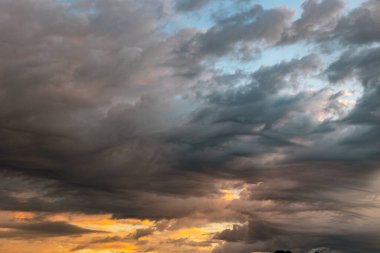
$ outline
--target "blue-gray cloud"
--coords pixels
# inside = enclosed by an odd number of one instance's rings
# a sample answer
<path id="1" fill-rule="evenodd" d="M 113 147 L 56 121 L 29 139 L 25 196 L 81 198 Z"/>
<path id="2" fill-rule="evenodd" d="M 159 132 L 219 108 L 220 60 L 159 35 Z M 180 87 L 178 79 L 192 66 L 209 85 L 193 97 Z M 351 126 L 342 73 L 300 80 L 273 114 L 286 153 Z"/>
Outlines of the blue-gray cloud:
<path id="1" fill-rule="evenodd" d="M 45 213 L 75 212 L 90 214 L 107 213 L 116 218 L 148 218 L 157 220 L 188 218 L 196 216 L 209 221 L 234 221 L 237 226 L 216 234 L 213 240 L 226 241 L 215 252 L 245 252 L 286 248 L 301 252 L 320 247 L 330 248 L 332 252 L 375 252 L 380 248 L 375 237 L 380 226 L 377 200 L 379 188 L 375 185 L 379 177 L 380 103 L 378 29 L 378 1 L 367 1 L 355 9 L 344 13 L 343 1 L 305 1 L 298 19 L 294 10 L 284 6 L 267 8 L 252 2 L 227 14 L 222 4 L 211 17 L 213 24 L 202 30 L 190 24 L 171 31 L 168 22 L 177 22 L 180 15 L 189 15 L 188 11 L 200 12 L 210 1 L 160 1 L 146 0 L 57 2 L 50 0 L 0 1 L 0 76 L 0 210 L 31 211 Z M 68 224 L 29 221 L 25 224 L 12 227 L 12 233 L 2 232 L 0 236 L 24 238 L 29 232 L 38 236 L 65 236 L 94 232 Z M 227 185 L 240 189 L 240 199 L 233 200 L 226 206 L 221 200 L 221 187 Z M 261 66 L 257 56 L 267 50 L 272 53 L 299 50 L 269 61 L 274 63 Z M 157 230 L 136 230 L 127 238 L 112 238 L 116 240 L 136 240 Z M 333 56 L 326 55 L 326 48 L 336 50 Z M 183 240 L 174 243 L 194 244 L 201 243 Z M 229 70 L 228 66 L 237 66 L 240 71 Z"/>

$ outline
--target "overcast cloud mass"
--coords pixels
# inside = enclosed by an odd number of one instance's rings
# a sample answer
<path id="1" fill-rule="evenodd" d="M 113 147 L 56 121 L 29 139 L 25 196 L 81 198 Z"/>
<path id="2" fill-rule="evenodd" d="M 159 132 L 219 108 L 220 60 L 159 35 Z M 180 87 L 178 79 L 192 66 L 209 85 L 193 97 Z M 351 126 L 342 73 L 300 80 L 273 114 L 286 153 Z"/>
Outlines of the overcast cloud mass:
<path id="1" fill-rule="evenodd" d="M 173 253 L 245 253 L 290 250 L 294 253 L 374 253 L 380 251 L 380 0 L 309 0 L 303 1 L 251 0 L 0 0 L 0 251 L 7 253 L 128 253 L 132 252 Z"/>

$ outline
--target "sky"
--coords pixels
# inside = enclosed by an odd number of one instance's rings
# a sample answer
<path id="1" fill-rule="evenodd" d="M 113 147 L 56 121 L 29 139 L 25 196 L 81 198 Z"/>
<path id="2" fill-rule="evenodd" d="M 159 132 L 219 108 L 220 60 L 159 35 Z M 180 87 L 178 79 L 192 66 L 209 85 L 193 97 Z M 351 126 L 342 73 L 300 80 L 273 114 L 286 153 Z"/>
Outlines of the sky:
<path id="1" fill-rule="evenodd" d="M 380 1 L 376 0 L 267 0 L 0 0 L 0 253 L 256 253 L 290 249 L 293 253 L 380 253 Z"/>

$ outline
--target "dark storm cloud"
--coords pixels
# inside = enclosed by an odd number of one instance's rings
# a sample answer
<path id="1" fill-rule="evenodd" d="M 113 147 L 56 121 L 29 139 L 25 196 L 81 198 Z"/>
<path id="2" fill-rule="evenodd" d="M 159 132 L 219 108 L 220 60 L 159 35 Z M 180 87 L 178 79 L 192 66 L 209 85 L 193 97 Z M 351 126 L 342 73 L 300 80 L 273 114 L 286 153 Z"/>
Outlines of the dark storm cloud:
<path id="1" fill-rule="evenodd" d="M 233 228 L 216 234 L 214 238 L 227 242 L 213 252 L 242 252 L 273 250 L 281 248 L 302 252 L 318 247 L 326 247 L 344 252 L 377 252 L 380 246 L 374 238 L 380 226 L 376 219 L 378 191 L 376 184 L 379 171 L 379 141 L 380 95 L 378 70 L 380 57 L 379 50 L 373 43 L 378 40 L 378 1 L 369 1 L 343 16 L 341 1 L 305 1 L 300 18 L 293 21 L 294 11 L 285 7 L 264 8 L 256 5 L 241 9 L 227 17 L 221 17 L 219 12 L 213 26 L 202 31 L 192 28 L 172 32 L 162 31 L 169 19 L 178 14 L 171 7 L 175 6 L 182 13 L 204 7 L 209 1 L 123 1 L 80 1 L 62 4 L 48 0 L 26 1 L 0 1 L 0 56 L 3 60 L 0 65 L 0 210 L 29 211 L 48 213 L 71 212 L 91 214 L 112 214 L 114 218 L 177 219 L 176 228 L 196 222 L 241 222 Z M 227 74 L 215 68 L 220 57 L 231 56 L 234 60 L 243 54 L 289 43 L 307 42 L 332 45 L 326 38 L 341 42 L 337 51 L 346 51 L 328 66 L 324 66 L 326 55 L 318 52 L 253 69 L 256 61 L 245 70 Z M 31 234 L 38 236 L 78 235 L 94 231 L 59 222 L 35 222 L 15 225 L 0 234 L 4 237 Z M 137 240 L 161 229 L 157 227 L 138 230 L 125 237 L 108 237 L 109 241 Z M 364 88 L 357 101 L 347 95 L 346 80 Z M 219 190 L 239 188 L 240 198 L 226 203 Z M 175 243 L 207 247 L 211 243 L 183 240 Z M 353 51 L 351 45 L 362 45 Z"/>
<path id="2" fill-rule="evenodd" d="M 162 189 L 157 187 L 154 191 L 145 189 L 144 187 L 128 190 L 127 188 L 119 189 L 116 185 L 112 188 L 104 189 L 101 184 L 97 185 L 75 184 L 53 181 L 41 190 L 36 190 L 26 184 L 26 189 L 17 188 L 20 192 L 20 197 L 11 192 L 4 189 L 0 195 L 1 203 L 0 207 L 2 210 L 17 211 L 51 212 L 49 213 L 63 212 L 86 213 L 90 214 L 107 213 L 112 213 L 115 218 L 148 218 L 152 219 L 171 218 L 177 218 L 187 216 L 197 212 L 206 213 L 211 212 L 221 204 L 216 200 L 201 196 L 196 196 L 197 189 L 194 189 L 190 182 L 196 183 L 195 178 L 191 178 L 190 175 L 187 180 L 183 179 L 175 179 L 175 184 L 186 183 L 190 186 L 179 185 L 163 186 Z M 165 188 L 173 188 L 175 189 L 181 187 L 188 187 L 187 193 L 165 193 Z M 32 189 L 32 196 L 28 196 L 24 191 Z M 201 184 L 210 183 L 210 180 L 202 179 Z M 159 184 L 152 180 L 151 184 Z M 108 180 L 113 179 L 109 175 Z M 163 175 L 162 178 L 167 179 Z M 48 202 L 45 198 L 49 198 Z"/>
<path id="3" fill-rule="evenodd" d="M 4 38 L 0 53 L 3 59 L 9 59 L 1 63 L 1 127 L 1 169 L 14 177 L 24 176 L 43 179 L 33 196 L 25 199 L 13 196 L 7 189 L 2 194 L 2 208 L 8 210 L 22 210 L 58 212 L 63 210 L 95 213 L 104 212 L 119 213 L 114 217 L 135 216 L 145 216 L 143 209 L 149 212 L 164 202 L 168 203 L 163 210 L 146 215 L 153 217 L 174 217 L 185 215 L 196 210 L 190 205 L 182 205 L 185 201 L 168 196 L 157 200 L 154 192 L 199 195 L 214 187 L 204 180 L 202 175 L 191 177 L 185 174 L 177 175 L 171 168 L 168 150 L 154 134 L 172 125 L 171 115 L 176 106 L 166 102 L 162 93 L 155 91 L 157 84 L 162 88 L 174 80 L 158 81 L 167 78 L 160 74 L 167 69 L 169 76 L 179 76 L 171 66 L 180 65 L 181 59 L 171 59 L 171 45 L 182 42 L 173 37 L 165 43 L 156 31 L 159 21 L 163 17 L 162 6 L 155 1 L 146 1 L 143 11 L 146 15 L 139 15 L 142 7 L 135 1 L 120 1 L 116 3 L 101 1 L 83 1 L 73 5 L 61 5 L 52 1 L 42 0 L 19 2 L 0 1 L 3 21 L 0 28 Z M 32 180 L 24 182 L 22 190 L 26 192 L 37 184 Z M 55 201 L 47 203 L 41 196 L 51 197 Z M 172 204 L 181 207 L 168 210 Z M 86 201 L 92 195 L 96 201 Z M 143 96 L 149 89 L 153 94 Z M 193 201 L 206 202 L 201 198 Z M 127 215 L 123 210 L 132 211 Z M 153 100 L 151 95 L 158 94 Z"/>
<path id="4" fill-rule="evenodd" d="M 361 253 L 375 251 L 379 248 L 379 244 L 373 234 L 364 232 L 360 233 L 350 232 L 345 231 L 330 233 L 332 232 L 308 232 L 305 230 L 299 230 L 299 224 L 294 224 L 287 227 L 276 224 L 271 224 L 256 218 L 243 225 L 235 225 L 233 229 L 227 229 L 216 235 L 216 238 L 227 242 L 219 247 L 215 248 L 213 252 L 237 252 L 246 253 L 254 251 L 259 251 L 272 252 L 276 249 L 292 249 L 292 252 L 298 253 L 309 252 L 315 252 L 321 250 L 318 252 L 356 252 Z M 278 229 L 279 225 L 282 229 Z"/>
<path id="5" fill-rule="evenodd" d="M 357 105 L 353 111 L 347 116 L 345 120 L 349 121 L 350 123 L 357 124 L 367 125 L 371 126 L 375 126 L 380 124 L 380 117 L 379 113 L 380 103 L 379 99 L 380 93 L 380 86 L 375 87 L 370 87 L 366 89 L 363 96 L 359 101 Z"/>
<path id="6" fill-rule="evenodd" d="M 77 236 L 89 233 L 100 233 L 101 231 L 92 230 L 83 228 L 70 224 L 63 222 L 53 222 L 43 221 L 45 222 L 32 223 L 16 223 L 8 225 L 0 225 L 0 227 L 8 229 L 5 231 L 0 231 L 0 238 L 19 238 L 30 239 L 42 237 L 72 236 Z"/>
<path id="7" fill-rule="evenodd" d="M 225 101 L 216 102 L 214 107 L 210 107 L 203 110 L 196 116 L 196 121 L 185 128 L 177 132 L 173 132 L 169 140 L 179 144 L 178 157 L 183 165 L 196 170 L 208 167 L 220 166 L 234 158 L 241 156 L 251 156 L 255 154 L 259 155 L 281 146 L 286 145 L 294 145 L 287 138 L 265 129 L 266 128 L 270 129 L 270 125 L 286 114 L 288 110 L 297 104 L 298 97 L 280 98 L 273 97 L 267 98 L 260 98 L 260 91 L 256 90 L 248 90 L 247 93 L 242 92 L 231 97 L 232 101 Z M 242 101 L 252 95 L 252 102 L 248 102 L 234 105 L 234 101 Z M 238 137 L 242 137 L 240 141 Z"/>
<path id="8" fill-rule="evenodd" d="M 221 232 L 217 234 L 215 238 L 226 241 L 246 241 L 250 242 L 261 241 L 265 241 L 282 233 L 282 231 L 267 222 L 257 219 L 251 219 L 248 224 L 242 225 L 234 225 L 233 229 L 228 229 Z"/>
<path id="9" fill-rule="evenodd" d="M 380 108 L 379 97 L 380 77 L 378 72 L 380 51 L 378 47 L 374 48 L 364 49 L 351 52 L 347 51 L 341 55 L 339 59 L 331 64 L 326 71 L 330 81 L 336 83 L 343 82 L 349 80 L 356 80 L 362 84 L 364 88 L 363 95 L 359 100 L 356 106 L 343 120 L 356 128 L 351 135 L 341 142 L 347 149 L 356 150 L 357 155 L 365 153 L 364 159 L 377 159 L 379 154 L 377 144 L 380 139 L 379 130 Z M 362 151 L 357 150 L 362 146 Z M 363 144 L 365 147 L 363 150 Z"/>
<path id="10" fill-rule="evenodd" d="M 379 77 L 378 68 L 380 64 L 379 56 L 380 54 L 380 48 L 376 47 L 377 48 L 370 48 L 359 50 L 349 50 L 345 52 L 340 56 L 338 60 L 334 62 L 328 67 L 326 72 L 331 82 L 335 83 L 340 81 L 344 81 L 351 78 L 351 79 L 356 78 L 365 86 L 379 86 Z"/>
<path id="11" fill-rule="evenodd" d="M 347 234 L 326 236 L 321 234 L 302 234 L 294 235 L 278 237 L 268 242 L 259 242 L 255 244 L 239 242 L 227 242 L 218 247 L 213 250 L 214 253 L 222 253 L 233 252 L 248 253 L 255 251 L 273 252 L 277 249 L 287 249 L 292 248 L 291 252 L 300 253 L 308 252 L 312 253 L 319 252 L 342 253 L 349 252 L 361 253 L 376 252 L 379 246 L 376 240 L 373 236 L 366 234 Z M 329 245 L 327 246 L 317 246 L 319 245 Z"/>
<path id="12" fill-rule="evenodd" d="M 363 96 L 356 107 L 345 119 L 348 122 L 357 128 L 357 130 L 353 132 L 351 136 L 342 141 L 342 145 L 345 145 L 346 147 L 359 153 L 366 153 L 365 159 L 379 160 L 380 152 L 378 146 L 379 141 L 380 143 L 380 103 L 379 99 L 380 95 L 380 86 L 376 87 L 372 87 L 366 89 Z M 360 152 L 358 147 L 362 147 L 362 152 Z"/>
<path id="13" fill-rule="evenodd" d="M 177 143 L 179 155 L 177 155 L 185 166 L 197 170 L 202 168 L 218 166 L 223 170 L 223 165 L 237 157 L 258 156 L 268 153 L 275 152 L 279 148 L 286 146 L 298 146 L 290 138 L 294 136 L 290 133 L 283 133 L 274 127 L 280 120 L 292 124 L 294 119 L 288 117 L 289 112 L 293 110 L 310 99 L 307 94 L 298 94 L 294 96 L 279 96 L 276 92 L 296 85 L 298 77 L 308 75 L 316 71 L 322 65 L 316 55 L 309 55 L 300 59 L 296 59 L 273 66 L 262 67 L 251 75 L 250 84 L 239 89 L 221 93 L 216 93 L 210 96 L 208 107 L 197 112 L 191 122 L 183 128 L 170 133 L 169 141 Z"/>

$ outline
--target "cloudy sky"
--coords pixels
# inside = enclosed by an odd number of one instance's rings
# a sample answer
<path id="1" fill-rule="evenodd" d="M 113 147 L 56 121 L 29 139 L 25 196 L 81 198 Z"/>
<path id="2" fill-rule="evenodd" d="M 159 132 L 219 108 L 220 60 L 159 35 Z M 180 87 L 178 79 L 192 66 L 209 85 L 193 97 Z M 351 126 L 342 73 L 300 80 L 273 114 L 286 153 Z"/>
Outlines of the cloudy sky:
<path id="1" fill-rule="evenodd" d="M 0 0 L 0 253 L 230 253 L 272 252 L 279 249 L 302 253 L 380 253 L 380 0 L 374 0 L 32 0 Z"/>

